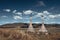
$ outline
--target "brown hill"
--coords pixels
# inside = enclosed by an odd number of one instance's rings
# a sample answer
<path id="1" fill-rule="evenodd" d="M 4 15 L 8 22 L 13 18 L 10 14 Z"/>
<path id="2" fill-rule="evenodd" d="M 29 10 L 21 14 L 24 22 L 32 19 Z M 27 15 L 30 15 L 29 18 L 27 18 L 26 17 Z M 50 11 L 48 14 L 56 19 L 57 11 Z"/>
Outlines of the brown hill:
<path id="1" fill-rule="evenodd" d="M 8 24 L 0 25 L 0 28 L 14 28 L 18 26 L 21 28 L 27 28 L 29 25 L 29 23 L 15 23 L 11 24 Z M 52 27 L 60 28 L 60 24 L 45 24 L 45 26 L 49 28 Z M 32 24 L 34 28 L 39 28 L 41 25 L 42 24 Z"/>

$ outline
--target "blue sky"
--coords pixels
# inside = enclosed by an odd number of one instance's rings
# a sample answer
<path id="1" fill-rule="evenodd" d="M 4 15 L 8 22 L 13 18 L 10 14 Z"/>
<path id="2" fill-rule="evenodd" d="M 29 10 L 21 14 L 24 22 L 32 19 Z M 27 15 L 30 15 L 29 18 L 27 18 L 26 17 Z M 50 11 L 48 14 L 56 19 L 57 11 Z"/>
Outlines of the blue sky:
<path id="1" fill-rule="evenodd" d="M 21 23 L 19 22 L 25 23 L 29 23 L 30 22 L 29 19 L 32 12 L 32 18 L 33 16 L 32 22 L 35 23 L 41 23 L 42 19 L 41 21 L 41 15 L 44 15 L 44 23 L 47 24 L 54 24 L 52 23 L 56 24 L 60 24 L 60 0 L 0 0 L 0 25 L 10 23 Z"/>

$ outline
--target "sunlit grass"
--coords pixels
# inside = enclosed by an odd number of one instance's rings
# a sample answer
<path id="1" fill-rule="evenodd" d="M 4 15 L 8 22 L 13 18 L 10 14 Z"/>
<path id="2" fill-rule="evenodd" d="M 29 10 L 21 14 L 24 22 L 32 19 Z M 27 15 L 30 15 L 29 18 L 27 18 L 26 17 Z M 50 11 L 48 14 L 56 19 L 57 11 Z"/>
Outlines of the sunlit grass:
<path id="1" fill-rule="evenodd" d="M 28 33 L 28 32 L 26 32 L 27 31 L 27 28 L 22 29 L 22 28 L 13 28 L 13 29 L 11 28 L 10 30 L 9 28 L 5 28 L 4 30 L 3 28 L 0 28 L 0 40 L 60 40 L 60 32 L 57 32 L 56 29 L 51 29 L 51 31 L 50 31 L 50 29 L 48 29 L 49 33 L 48 35 L 41 35 L 41 34 L 37 34 L 38 31 L 39 29 L 39 28 L 36 29 L 35 27 L 35 33 Z M 51 32 L 52 31 L 52 32 Z"/>

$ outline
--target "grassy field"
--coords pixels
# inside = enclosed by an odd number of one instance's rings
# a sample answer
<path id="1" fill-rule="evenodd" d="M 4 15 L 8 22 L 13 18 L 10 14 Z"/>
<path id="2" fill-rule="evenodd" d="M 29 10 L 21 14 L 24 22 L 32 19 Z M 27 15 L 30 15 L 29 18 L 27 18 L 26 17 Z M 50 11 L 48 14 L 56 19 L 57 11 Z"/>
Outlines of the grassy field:
<path id="1" fill-rule="evenodd" d="M 35 28 L 35 33 L 28 32 L 30 33 L 26 32 L 27 30 L 27 28 L 3 28 L 5 29 L 1 28 L 0 29 L 0 40 L 60 40 L 60 33 L 59 29 L 60 31 L 59 27 L 58 29 L 55 29 L 51 28 L 53 29 L 48 28 L 49 35 L 48 33 L 48 35 L 44 35 L 38 34 L 37 33 L 39 29 L 40 28 Z"/>

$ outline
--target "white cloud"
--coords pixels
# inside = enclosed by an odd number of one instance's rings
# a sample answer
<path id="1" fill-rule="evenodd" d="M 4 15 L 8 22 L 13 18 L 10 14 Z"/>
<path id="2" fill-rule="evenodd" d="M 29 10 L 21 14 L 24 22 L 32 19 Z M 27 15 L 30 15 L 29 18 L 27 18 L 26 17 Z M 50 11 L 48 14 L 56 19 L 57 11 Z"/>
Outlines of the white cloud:
<path id="1" fill-rule="evenodd" d="M 42 1 L 38 1 L 36 6 L 46 6 L 44 2 Z"/>
<path id="2" fill-rule="evenodd" d="M 59 17 L 60 17 L 60 14 L 56 15 Z"/>
<path id="3" fill-rule="evenodd" d="M 50 15 L 47 17 L 52 18 L 59 18 L 60 16 L 60 14 L 55 14 L 57 15 Z"/>
<path id="4" fill-rule="evenodd" d="M 21 12 L 17 12 L 14 14 L 22 15 L 22 13 Z"/>
<path id="5" fill-rule="evenodd" d="M 51 14 L 47 11 L 43 11 L 43 13 L 49 15 L 47 14 Z"/>
<path id="6" fill-rule="evenodd" d="M 38 14 L 34 16 L 34 18 L 38 17 L 42 17 L 40 16 L 44 14 L 42 13 L 36 13 Z"/>
<path id="7" fill-rule="evenodd" d="M 12 14 L 13 13 L 18 15 L 22 15 L 22 13 L 21 12 L 17 12 L 17 10 L 13 10 Z"/>
<path id="8" fill-rule="evenodd" d="M 45 14 L 42 13 L 38 13 L 37 16 L 38 17 L 40 17 Z M 45 17 L 45 16 L 44 15 L 44 17 Z"/>
<path id="9" fill-rule="evenodd" d="M 49 15 L 49 18 L 56 18 L 56 15 Z"/>
<path id="10" fill-rule="evenodd" d="M 34 11 L 28 10 L 22 12 L 25 14 L 30 14 Z"/>
<path id="11" fill-rule="evenodd" d="M 35 22 L 33 23 L 39 24 L 41 22 Z"/>
<path id="12" fill-rule="evenodd" d="M 13 10 L 13 13 L 16 13 L 17 10 Z"/>
<path id="13" fill-rule="evenodd" d="M 18 16 L 13 16 L 13 18 L 17 20 L 18 19 L 22 19 L 22 17 Z"/>
<path id="14" fill-rule="evenodd" d="M 36 14 L 40 16 L 44 14 L 42 13 L 38 13 L 39 14 Z"/>
<path id="15" fill-rule="evenodd" d="M 12 10 L 8 9 L 3 9 L 3 11 L 10 12 Z"/>
<path id="16" fill-rule="evenodd" d="M 44 11 L 41 13 L 36 13 L 38 14 L 33 17 L 41 17 L 43 14 L 44 17 L 48 17 L 46 16 L 50 14 L 48 11 Z"/>

